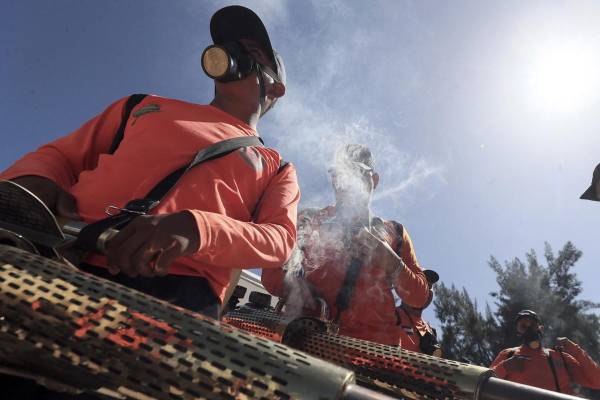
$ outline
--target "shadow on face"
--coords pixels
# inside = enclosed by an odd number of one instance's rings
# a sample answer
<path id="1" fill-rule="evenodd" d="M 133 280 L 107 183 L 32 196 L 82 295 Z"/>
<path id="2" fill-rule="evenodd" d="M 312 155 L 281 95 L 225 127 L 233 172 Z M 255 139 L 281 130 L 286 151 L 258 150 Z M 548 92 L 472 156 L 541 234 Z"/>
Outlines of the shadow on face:
<path id="1" fill-rule="evenodd" d="M 516 329 L 519 334 L 521 334 L 525 333 L 528 329 L 535 330 L 539 328 L 543 328 L 543 326 L 539 325 L 537 321 L 533 318 L 523 317 L 518 320 L 516 324 Z"/>
<path id="2" fill-rule="evenodd" d="M 256 41 L 249 39 L 240 39 L 239 41 L 245 49 L 254 59 L 257 63 L 267 67 L 273 71 L 275 71 L 276 67 L 268 55 L 268 52 L 263 49 Z M 263 71 L 262 73 L 262 77 L 266 85 L 266 93 L 274 102 L 285 94 L 285 86 L 274 76 Z"/>

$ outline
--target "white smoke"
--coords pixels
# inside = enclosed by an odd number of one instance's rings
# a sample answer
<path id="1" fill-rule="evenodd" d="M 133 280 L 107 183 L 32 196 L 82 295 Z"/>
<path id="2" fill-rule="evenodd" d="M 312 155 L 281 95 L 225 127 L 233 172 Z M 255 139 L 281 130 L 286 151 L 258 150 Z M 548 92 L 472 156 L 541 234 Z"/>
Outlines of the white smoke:
<path id="1" fill-rule="evenodd" d="M 375 189 L 373 201 L 387 214 L 380 217 L 399 220 L 401 212 L 409 207 L 413 198 L 410 193 L 425 185 L 443 182 L 444 167 L 441 162 L 422 154 L 411 154 L 409 149 L 401 147 L 407 126 L 404 122 L 405 110 L 400 108 L 392 114 L 383 116 L 380 112 L 390 106 L 381 102 L 389 99 L 395 104 L 403 104 L 407 96 L 406 88 L 413 90 L 421 79 L 401 52 L 388 52 L 383 43 L 390 42 L 381 29 L 366 30 L 363 23 L 352 26 L 352 21 L 364 20 L 366 13 L 380 13 L 372 8 L 335 1 L 315 1 L 303 3 L 302 10 L 311 26 L 311 32 L 290 31 L 288 23 L 298 10 L 297 3 L 289 1 L 245 2 L 259 14 L 268 28 L 273 44 L 281 53 L 286 63 L 288 80 L 285 96 L 260 124 L 260 131 L 266 134 L 267 143 L 278 149 L 286 159 L 294 164 L 297 170 L 302 194 L 301 209 L 309 207 L 321 208 L 333 203 L 334 195 L 328 171 L 333 163 L 335 151 L 350 142 L 369 146 L 375 160 L 375 169 L 380 175 L 380 185 Z M 302 266 L 306 275 L 312 273 L 335 254 L 349 253 L 347 239 L 342 240 L 342 230 L 312 231 L 307 227 L 305 232 L 298 232 L 298 247 L 311 254 L 298 252 L 286 263 L 289 308 L 298 311 L 311 293 L 299 277 Z M 404 20 L 410 27 L 412 16 L 395 9 L 383 22 L 394 25 Z M 387 62 L 394 55 L 394 65 L 402 70 L 389 71 L 395 68 Z M 278 43 L 287 43 L 287 48 L 278 47 Z M 380 54 L 382 58 L 378 60 L 374 54 Z"/>

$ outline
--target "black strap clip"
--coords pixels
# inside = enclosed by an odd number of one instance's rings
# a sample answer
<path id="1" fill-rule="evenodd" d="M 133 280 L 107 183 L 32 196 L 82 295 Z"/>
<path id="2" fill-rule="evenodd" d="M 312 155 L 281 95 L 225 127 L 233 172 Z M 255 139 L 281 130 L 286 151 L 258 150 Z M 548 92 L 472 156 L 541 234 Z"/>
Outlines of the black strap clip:
<path id="1" fill-rule="evenodd" d="M 159 201 L 151 199 L 135 199 L 130 201 L 122 208 L 117 207 L 112 205 L 107 207 L 105 210 L 105 213 L 110 216 L 115 216 L 122 213 L 126 214 L 141 215 L 145 215 L 151 210 L 159 204 Z"/>

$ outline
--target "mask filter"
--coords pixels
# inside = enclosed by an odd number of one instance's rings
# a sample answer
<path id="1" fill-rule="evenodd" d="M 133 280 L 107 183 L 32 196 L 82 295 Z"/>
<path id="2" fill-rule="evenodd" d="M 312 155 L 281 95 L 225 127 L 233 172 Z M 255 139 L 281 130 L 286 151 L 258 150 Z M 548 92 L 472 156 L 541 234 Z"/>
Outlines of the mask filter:
<path id="1" fill-rule="evenodd" d="M 204 72 L 212 79 L 224 82 L 239 80 L 244 78 L 256 69 L 256 64 L 251 56 L 236 42 L 230 42 L 223 45 L 212 45 L 206 48 L 202 54 L 201 61 Z"/>
<path id="2" fill-rule="evenodd" d="M 535 328 L 529 327 L 526 331 L 521 334 L 521 339 L 524 344 L 528 344 L 528 343 L 541 340 L 541 339 L 543 335 L 540 329 L 539 328 Z"/>

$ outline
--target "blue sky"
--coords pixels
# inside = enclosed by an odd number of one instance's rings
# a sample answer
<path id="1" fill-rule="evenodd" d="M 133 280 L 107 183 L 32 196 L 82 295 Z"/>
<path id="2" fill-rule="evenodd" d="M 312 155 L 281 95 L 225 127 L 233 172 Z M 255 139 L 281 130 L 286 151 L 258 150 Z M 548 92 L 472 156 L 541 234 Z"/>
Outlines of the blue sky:
<path id="1" fill-rule="evenodd" d="M 600 71 L 600 3 L 581 1 L 450 1 L 300 1 L 246 1 L 264 20 L 274 44 L 286 61 L 288 80 L 287 94 L 259 125 L 260 134 L 297 166 L 303 194 L 302 206 L 326 205 L 333 200 L 326 171 L 334 147 L 345 142 L 363 142 L 372 148 L 382 180 L 373 206 L 380 216 L 402 222 L 410 232 L 421 264 L 439 271 L 443 281 L 466 287 L 482 304 L 496 287 L 493 273 L 486 265 L 491 254 L 504 261 L 534 248 L 541 254 L 546 240 L 557 250 L 569 239 L 585 253 L 575 270 L 584 282 L 583 298 L 600 301 L 598 285 L 600 252 L 600 204 L 577 199 L 590 182 L 592 169 L 600 160 Z M 207 26 L 213 11 L 232 2 L 186 1 L 95 1 L 85 0 L 29 1 L 3 2 L 0 24 L 0 114 L 3 124 L 0 169 L 8 166 L 23 153 L 76 128 L 116 99 L 139 91 L 206 104 L 211 99 L 212 83 L 200 70 L 200 53 L 211 42 Z"/>

